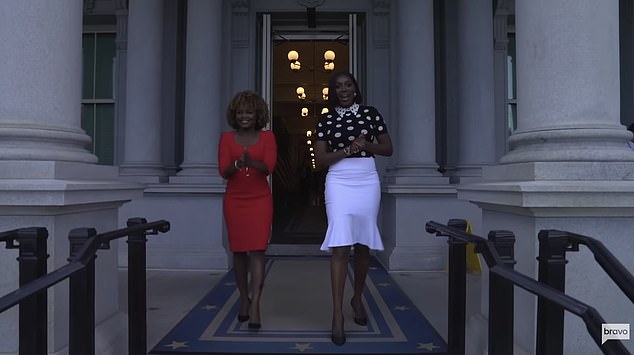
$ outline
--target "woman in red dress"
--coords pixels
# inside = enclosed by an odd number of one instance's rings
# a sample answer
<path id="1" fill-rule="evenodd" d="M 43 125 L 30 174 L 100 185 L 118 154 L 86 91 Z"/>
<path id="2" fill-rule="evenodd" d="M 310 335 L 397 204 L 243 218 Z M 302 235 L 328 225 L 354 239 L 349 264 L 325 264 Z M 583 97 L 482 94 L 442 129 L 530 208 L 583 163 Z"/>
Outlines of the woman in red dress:
<path id="1" fill-rule="evenodd" d="M 257 330 L 261 327 L 260 310 L 260 300 L 264 277 L 264 256 L 268 245 L 271 228 L 273 212 L 272 195 L 267 177 L 274 171 L 277 155 L 276 143 L 272 131 L 263 129 L 269 121 L 269 111 L 266 103 L 259 95 L 251 91 L 244 91 L 236 94 L 229 105 L 227 112 L 227 121 L 234 131 L 222 133 L 218 149 L 220 173 L 227 181 L 223 210 L 228 233 L 229 248 L 233 254 L 233 261 L 237 287 L 240 295 L 240 308 L 237 319 L 242 322 L 250 320 L 247 328 Z M 251 298 L 249 298 L 249 289 L 248 276 L 251 272 Z"/>

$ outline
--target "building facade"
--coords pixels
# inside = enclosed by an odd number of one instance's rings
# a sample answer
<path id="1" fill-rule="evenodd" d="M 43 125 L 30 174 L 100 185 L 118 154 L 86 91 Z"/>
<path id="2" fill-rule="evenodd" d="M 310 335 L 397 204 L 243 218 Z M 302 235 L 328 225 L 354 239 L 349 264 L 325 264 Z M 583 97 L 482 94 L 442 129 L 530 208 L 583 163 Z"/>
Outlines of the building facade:
<path id="1" fill-rule="evenodd" d="M 634 228 L 634 156 L 625 143 L 633 137 L 624 127 L 634 121 L 634 7 L 629 1 L 556 0 L 511 1 L 497 0 L 355 0 L 345 1 L 323 0 L 69 0 L 47 3 L 30 0 L 0 2 L 0 92 L 0 231 L 37 224 L 49 228 L 49 271 L 66 263 L 70 228 L 91 226 L 103 231 L 123 226 L 128 217 L 170 220 L 172 230 L 148 242 L 148 266 L 157 268 L 226 270 L 231 266 L 222 214 L 224 182 L 218 173 L 217 144 L 221 132 L 229 129 L 225 117 L 226 106 L 235 92 L 248 89 L 261 93 L 272 107 L 271 130 L 280 144 L 278 171 L 271 179 L 276 214 L 271 243 L 271 254 L 316 254 L 324 222 L 320 186 L 325 172 L 310 164 L 310 132 L 323 105 L 324 88 L 331 73 L 323 64 L 326 50 L 333 50 L 335 71 L 352 71 L 358 79 L 367 104 L 377 107 L 386 120 L 394 145 L 394 156 L 376 159 L 382 181 L 382 203 L 379 222 L 386 249 L 377 255 L 389 270 L 443 270 L 447 261 L 446 241 L 424 233 L 424 222 L 463 218 L 472 222 L 476 235 L 502 229 L 515 232 L 517 270 L 536 277 L 537 234 L 540 229 L 564 229 L 598 238 L 632 271 L 630 231 Z M 608 322 L 629 323 L 634 317 L 630 302 L 586 254 L 570 255 L 566 292 L 596 307 Z M 125 320 L 116 301 L 117 268 L 127 264 L 124 244 L 96 259 L 104 292 L 97 293 L 98 353 L 120 354 Z M 526 293 L 516 292 L 516 353 L 534 353 L 536 298 Z M 572 315 L 566 319 L 566 354 L 593 354 L 597 352 L 582 322 Z M 65 290 L 55 289 L 51 307 L 50 349 L 63 354 L 67 337 L 62 328 Z M 468 322 L 468 353 L 485 354 L 487 304 Z M 16 287 L 15 274 L 2 275 L 1 289 L 5 294 Z M 16 313 L 0 318 L 0 327 L 16 330 Z M 17 268 L 12 252 L 2 251 L 2 264 L 9 270 Z M 0 353 L 13 353 L 16 343 L 0 343 Z M 300 66 L 292 71 L 290 51 L 297 51 Z M 308 97 L 297 97 L 300 85 Z"/>

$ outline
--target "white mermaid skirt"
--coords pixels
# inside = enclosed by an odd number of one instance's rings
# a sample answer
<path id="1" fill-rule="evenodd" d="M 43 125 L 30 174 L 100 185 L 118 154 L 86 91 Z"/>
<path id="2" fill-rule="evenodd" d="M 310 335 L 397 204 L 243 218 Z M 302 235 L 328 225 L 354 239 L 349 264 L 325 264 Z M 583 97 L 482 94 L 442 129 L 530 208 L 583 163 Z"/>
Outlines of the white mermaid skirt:
<path id="1" fill-rule="evenodd" d="M 377 224 L 377 220 L 380 200 L 380 181 L 376 169 L 374 158 L 346 158 L 330 166 L 325 183 L 325 200 L 328 225 L 325 238 L 320 249 L 325 251 L 332 247 L 349 246 L 359 243 L 367 246 L 373 250 L 383 250 L 383 245 Z"/>

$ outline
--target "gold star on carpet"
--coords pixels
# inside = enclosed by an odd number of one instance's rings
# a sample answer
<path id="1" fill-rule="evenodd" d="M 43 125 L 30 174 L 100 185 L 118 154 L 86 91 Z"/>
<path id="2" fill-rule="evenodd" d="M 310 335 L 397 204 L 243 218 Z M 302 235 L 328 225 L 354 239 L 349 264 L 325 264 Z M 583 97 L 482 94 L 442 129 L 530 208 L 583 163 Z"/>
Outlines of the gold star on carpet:
<path id="1" fill-rule="evenodd" d="M 378 283 L 377 286 L 383 287 L 387 287 L 392 285 L 389 283 Z"/>
<path id="2" fill-rule="evenodd" d="M 296 343 L 294 347 L 291 348 L 291 349 L 300 351 L 301 352 L 313 349 L 310 343 Z"/>
<path id="3" fill-rule="evenodd" d="M 170 344 L 164 345 L 165 347 L 169 347 L 173 350 L 180 348 L 184 348 L 188 347 L 187 342 L 187 341 L 180 342 L 176 341 L 172 341 L 172 343 Z"/>
<path id="4" fill-rule="evenodd" d="M 437 346 L 432 343 L 419 343 L 417 347 L 417 349 L 424 349 L 429 351 L 433 351 L 435 348 L 439 348 L 439 346 Z"/>
<path id="5" fill-rule="evenodd" d="M 217 306 L 215 305 L 207 305 L 203 306 L 203 309 L 209 311 L 218 309 L 217 308 Z"/>
<path id="6" fill-rule="evenodd" d="M 410 309 L 406 306 L 397 306 L 393 308 L 395 309 L 393 310 L 402 311 L 406 311 Z"/>

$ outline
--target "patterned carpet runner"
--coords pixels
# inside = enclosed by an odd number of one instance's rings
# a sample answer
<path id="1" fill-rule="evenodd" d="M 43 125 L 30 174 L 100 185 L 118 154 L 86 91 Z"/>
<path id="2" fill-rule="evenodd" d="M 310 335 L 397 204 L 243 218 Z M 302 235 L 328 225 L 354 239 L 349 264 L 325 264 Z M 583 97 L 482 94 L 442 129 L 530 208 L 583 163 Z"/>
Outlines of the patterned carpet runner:
<path id="1" fill-rule="evenodd" d="M 345 323 L 347 342 L 342 346 L 336 346 L 330 342 L 331 309 L 329 267 L 329 257 L 276 257 L 268 260 L 262 299 L 262 327 L 259 331 L 249 330 L 246 323 L 237 322 L 238 299 L 233 272 L 228 272 L 210 292 L 151 350 L 150 354 L 446 354 L 447 347 L 444 341 L 376 259 L 372 260 L 363 301 L 368 315 L 368 325 L 360 326 L 353 322 L 353 312 L 350 304 L 352 270 L 350 266 L 344 303 Z"/>

